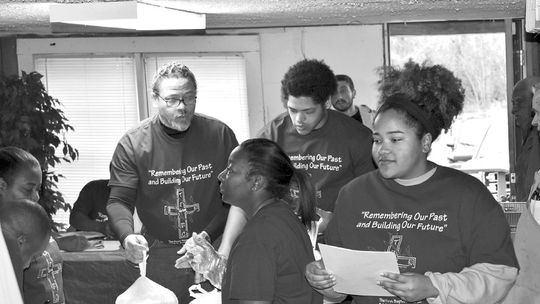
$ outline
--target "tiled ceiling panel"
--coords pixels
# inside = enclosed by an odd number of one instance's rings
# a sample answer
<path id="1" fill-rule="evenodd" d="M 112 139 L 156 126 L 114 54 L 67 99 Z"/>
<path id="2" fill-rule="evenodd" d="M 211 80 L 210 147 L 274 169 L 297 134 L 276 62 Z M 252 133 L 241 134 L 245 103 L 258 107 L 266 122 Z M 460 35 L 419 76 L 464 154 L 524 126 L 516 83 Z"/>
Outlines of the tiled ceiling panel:
<path id="1" fill-rule="evenodd" d="M 203 13 L 207 13 L 207 29 L 265 28 L 270 27 L 362 24 L 381 23 L 385 22 L 451 20 L 523 18 L 525 14 L 525 0 L 481 0 L 477 1 L 467 0 L 363 0 L 359 1 L 347 0 L 189 0 L 161 1 L 145 0 L 140 2 Z M 28 34 L 45 35 L 51 34 L 51 28 L 49 22 L 49 3 L 71 3 L 98 2 L 93 0 L 82 0 L 34 1 L 30 0 L 20 1 L 5 0 L 0 2 L 0 35 Z"/>

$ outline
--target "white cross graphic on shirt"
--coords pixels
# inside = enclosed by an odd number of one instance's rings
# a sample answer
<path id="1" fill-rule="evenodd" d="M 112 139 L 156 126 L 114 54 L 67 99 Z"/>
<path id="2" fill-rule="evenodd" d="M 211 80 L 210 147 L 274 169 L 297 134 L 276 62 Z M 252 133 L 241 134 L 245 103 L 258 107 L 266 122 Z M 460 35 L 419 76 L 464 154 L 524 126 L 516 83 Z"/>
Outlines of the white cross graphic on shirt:
<path id="1" fill-rule="evenodd" d="M 44 251 L 42 255 L 45 259 L 47 263 L 47 267 L 40 269 L 37 278 L 39 279 L 46 278 L 51 288 L 52 298 L 53 299 L 52 303 L 57 303 L 60 299 L 59 288 L 58 283 L 55 276 L 62 270 L 62 263 L 54 263 L 53 259 L 48 251 Z"/>
<path id="2" fill-rule="evenodd" d="M 176 203 L 173 205 L 164 205 L 164 215 L 169 216 L 169 220 L 175 222 L 175 226 L 178 230 L 179 239 L 184 239 L 190 237 L 189 232 L 188 215 L 192 214 L 200 211 L 200 207 L 199 203 L 187 204 L 185 199 L 184 188 L 178 188 L 176 192 Z"/>
<path id="3" fill-rule="evenodd" d="M 396 255 L 398 263 L 398 267 L 401 269 L 406 269 L 410 267 L 415 270 L 416 266 L 416 257 L 412 257 L 401 255 L 401 247 L 400 249 L 403 239 L 403 235 L 391 235 L 389 244 L 387 250 L 387 251 L 394 252 Z"/>

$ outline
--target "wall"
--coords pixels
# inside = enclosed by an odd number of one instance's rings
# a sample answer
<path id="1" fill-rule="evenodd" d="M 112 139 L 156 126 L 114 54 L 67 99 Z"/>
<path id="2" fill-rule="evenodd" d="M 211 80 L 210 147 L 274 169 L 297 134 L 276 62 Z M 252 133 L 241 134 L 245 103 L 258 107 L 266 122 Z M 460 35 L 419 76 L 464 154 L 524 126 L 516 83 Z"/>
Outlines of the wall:
<path id="1" fill-rule="evenodd" d="M 348 74 L 353 79 L 357 93 L 355 103 L 362 104 L 375 108 L 377 101 L 377 92 L 376 88 L 377 76 L 374 70 L 383 64 L 382 25 L 371 25 L 369 26 L 346 26 L 295 28 L 289 28 L 277 33 L 261 33 L 261 56 L 263 92 L 265 104 L 265 118 L 272 118 L 284 111 L 280 98 L 281 79 L 290 66 L 303 58 L 314 58 L 324 60 L 333 70 L 337 74 Z"/>
<path id="2" fill-rule="evenodd" d="M 242 52 L 246 58 L 247 68 L 250 131 L 253 136 L 267 122 L 284 110 L 280 97 L 280 82 L 288 67 L 303 58 L 312 58 L 323 59 L 338 74 L 344 73 L 350 75 L 355 83 L 357 94 L 356 103 L 375 107 L 377 97 L 375 69 L 383 64 L 382 25 L 371 25 L 367 26 L 340 26 L 268 29 L 250 30 L 220 31 L 218 35 L 171 37 L 120 37 L 98 38 L 51 38 L 17 39 L 17 51 L 18 63 L 22 70 L 29 71 L 33 70 L 33 55 L 38 54 L 75 54 L 104 53 L 157 52 Z"/>

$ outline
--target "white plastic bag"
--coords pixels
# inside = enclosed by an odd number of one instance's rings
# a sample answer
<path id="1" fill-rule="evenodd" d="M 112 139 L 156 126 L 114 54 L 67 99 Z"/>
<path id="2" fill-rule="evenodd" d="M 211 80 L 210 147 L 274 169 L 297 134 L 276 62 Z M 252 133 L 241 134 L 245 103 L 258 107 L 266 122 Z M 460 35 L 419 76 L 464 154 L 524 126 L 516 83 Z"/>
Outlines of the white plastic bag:
<path id="1" fill-rule="evenodd" d="M 138 278 L 127 290 L 117 297 L 115 304 L 178 304 L 178 300 L 175 294 L 170 290 L 154 282 L 146 277 L 146 255 L 144 261 L 139 264 L 141 277 Z"/>
<path id="2" fill-rule="evenodd" d="M 196 298 L 189 303 L 191 304 L 221 304 L 221 293 L 218 289 L 214 289 L 209 292 L 203 289 L 200 284 L 196 284 L 189 287 L 189 292 L 191 297 Z"/>

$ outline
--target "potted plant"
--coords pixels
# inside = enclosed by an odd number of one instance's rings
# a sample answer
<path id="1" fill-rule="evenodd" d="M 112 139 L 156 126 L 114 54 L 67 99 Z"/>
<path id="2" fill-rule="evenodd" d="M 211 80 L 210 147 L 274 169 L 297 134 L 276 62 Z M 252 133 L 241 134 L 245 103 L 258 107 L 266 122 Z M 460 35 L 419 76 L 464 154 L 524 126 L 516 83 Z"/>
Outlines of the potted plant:
<path id="1" fill-rule="evenodd" d="M 72 207 L 66 203 L 62 195 L 58 190 L 57 184 L 62 175 L 53 172 L 56 164 L 63 162 L 70 162 L 78 159 L 78 151 L 67 142 L 65 136 L 66 132 L 73 131 L 73 127 L 68 124 L 68 120 L 64 115 L 63 111 L 59 109 L 60 104 L 58 100 L 48 95 L 41 81 L 42 75 L 36 72 L 27 73 L 23 72 L 21 76 L 0 77 L 0 146 L 16 146 L 26 150 L 33 154 L 40 162 L 43 174 L 42 186 L 39 203 L 43 206 L 49 215 L 55 214 L 57 210 L 62 209 L 68 211 Z"/>

